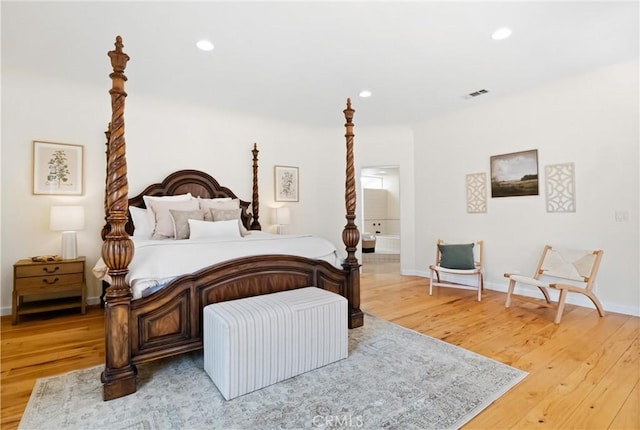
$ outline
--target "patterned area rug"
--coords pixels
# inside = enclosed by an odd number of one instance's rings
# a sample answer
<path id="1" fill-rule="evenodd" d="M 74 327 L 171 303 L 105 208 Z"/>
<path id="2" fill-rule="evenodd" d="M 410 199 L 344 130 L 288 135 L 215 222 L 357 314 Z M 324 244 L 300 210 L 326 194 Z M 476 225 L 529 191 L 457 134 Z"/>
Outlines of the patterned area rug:
<path id="1" fill-rule="evenodd" d="M 106 402 L 102 401 L 102 388 L 99 378 L 101 366 L 38 380 L 20 424 L 19 429 L 295 429 L 302 428 L 427 429 L 459 428 L 525 377 L 526 373 L 482 356 L 366 314 L 364 327 L 349 331 L 349 358 L 226 402 L 203 369 L 202 352 L 187 354 L 138 366 L 138 391 L 126 397 Z"/>

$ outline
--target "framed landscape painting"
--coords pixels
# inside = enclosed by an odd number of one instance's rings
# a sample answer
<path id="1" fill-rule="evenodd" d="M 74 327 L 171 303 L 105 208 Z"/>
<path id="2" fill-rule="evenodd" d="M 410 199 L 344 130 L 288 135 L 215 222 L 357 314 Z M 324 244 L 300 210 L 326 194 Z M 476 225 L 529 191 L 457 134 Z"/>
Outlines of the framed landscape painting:
<path id="1" fill-rule="evenodd" d="M 83 191 L 83 145 L 77 145 L 37 141 L 33 141 L 33 194 L 48 195 L 82 195 Z"/>
<path id="2" fill-rule="evenodd" d="M 298 167 L 282 166 L 274 166 L 275 186 L 275 201 L 295 202 L 299 201 L 299 191 L 298 186 L 299 182 L 298 177 Z"/>
<path id="3" fill-rule="evenodd" d="M 498 155 L 490 157 L 491 171 L 491 192 L 492 198 L 501 197 L 539 195 L 538 166 L 538 159 L 537 150 L 529 150 L 520 152 Z"/>

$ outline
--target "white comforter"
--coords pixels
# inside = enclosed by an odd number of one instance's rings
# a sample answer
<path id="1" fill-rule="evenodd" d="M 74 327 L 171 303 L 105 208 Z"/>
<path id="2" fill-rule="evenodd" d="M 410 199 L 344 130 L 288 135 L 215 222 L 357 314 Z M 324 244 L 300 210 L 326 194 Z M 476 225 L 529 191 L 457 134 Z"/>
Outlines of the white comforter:
<path id="1" fill-rule="evenodd" d="M 176 276 L 191 273 L 206 267 L 231 259 L 255 255 L 275 254 L 294 255 L 323 260 L 337 267 L 341 267 L 342 260 L 333 244 L 325 239 L 308 235 L 276 235 L 253 230 L 250 234 L 238 239 L 158 240 L 147 240 L 134 238 L 135 252 L 126 280 L 132 287 L 134 299 L 143 297 L 159 289 Z M 109 281 L 106 264 L 100 259 L 93 269 L 94 276 Z"/>

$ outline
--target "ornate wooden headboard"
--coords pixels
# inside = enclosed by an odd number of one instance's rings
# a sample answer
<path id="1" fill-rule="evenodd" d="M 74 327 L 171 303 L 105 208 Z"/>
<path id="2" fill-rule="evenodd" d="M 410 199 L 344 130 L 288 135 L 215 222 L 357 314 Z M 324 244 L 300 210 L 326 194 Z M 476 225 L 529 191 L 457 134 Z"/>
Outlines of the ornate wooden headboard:
<path id="1" fill-rule="evenodd" d="M 165 178 L 162 182 L 153 184 L 147 187 L 139 194 L 133 197 L 128 200 L 128 206 L 133 206 L 142 208 L 146 207 L 144 201 L 143 196 L 167 196 L 191 193 L 194 197 L 207 198 L 221 198 L 228 197 L 240 200 L 241 216 L 242 222 L 245 227 L 250 230 L 261 230 L 260 224 L 248 210 L 251 202 L 246 201 L 239 199 L 235 193 L 228 188 L 220 185 L 219 182 L 210 175 L 204 172 L 196 170 L 187 169 L 174 172 Z M 129 213 L 127 212 L 129 220 L 124 227 L 129 235 L 133 235 L 135 229 Z M 109 230 L 108 224 L 102 230 L 103 241 Z"/>
<path id="2" fill-rule="evenodd" d="M 205 172 L 189 169 L 177 171 L 166 177 L 162 182 L 150 185 L 139 194 L 128 200 L 128 206 L 145 208 L 144 196 L 166 196 L 190 193 L 195 197 L 206 198 L 215 198 L 228 197 L 240 200 L 241 218 L 243 225 L 249 230 L 262 230 L 259 221 L 259 191 L 257 178 L 258 174 L 258 146 L 254 143 L 252 151 L 253 161 L 252 202 L 245 201 L 238 198 L 235 193 L 228 188 L 221 186 L 217 180 Z M 105 190 L 105 224 L 101 232 L 101 236 L 104 241 L 111 229 L 108 219 L 107 190 Z M 129 235 L 133 235 L 135 229 L 131 216 L 127 208 L 128 220 L 125 225 L 125 230 Z M 105 134 L 107 139 L 107 149 L 110 137 L 110 130 L 106 130 Z M 252 206 L 252 214 L 247 210 Z"/>
<path id="3" fill-rule="evenodd" d="M 250 202 L 239 199 L 235 193 L 228 188 L 220 185 L 217 180 L 210 175 L 204 172 L 196 170 L 181 170 L 173 173 L 166 177 L 162 182 L 150 185 L 139 194 L 129 199 L 129 206 L 145 208 L 143 196 L 167 196 L 191 193 L 194 197 L 207 198 L 221 198 L 228 197 L 240 200 L 241 214 L 243 225 L 248 229 L 256 229 L 252 224 L 252 214 L 248 212 Z M 133 234 L 134 229 L 130 220 L 126 225 L 126 229 L 129 234 Z"/>

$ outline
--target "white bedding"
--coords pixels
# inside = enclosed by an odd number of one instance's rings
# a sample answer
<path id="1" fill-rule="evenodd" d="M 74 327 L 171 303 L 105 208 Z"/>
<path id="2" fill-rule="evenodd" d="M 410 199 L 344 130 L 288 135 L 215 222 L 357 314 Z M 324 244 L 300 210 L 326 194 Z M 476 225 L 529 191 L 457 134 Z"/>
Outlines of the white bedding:
<path id="1" fill-rule="evenodd" d="M 136 299 L 150 294 L 161 288 L 172 279 L 181 275 L 191 273 L 206 267 L 231 259 L 254 255 L 277 254 L 294 255 L 323 260 L 341 269 L 342 259 L 333 244 L 325 239 L 308 235 L 276 235 L 258 231 L 252 231 L 246 236 L 238 239 L 156 240 L 133 238 L 135 246 L 135 253 L 126 278 L 127 283 L 132 286 L 133 298 Z M 109 281 L 106 264 L 100 259 L 92 270 L 97 278 Z"/>

